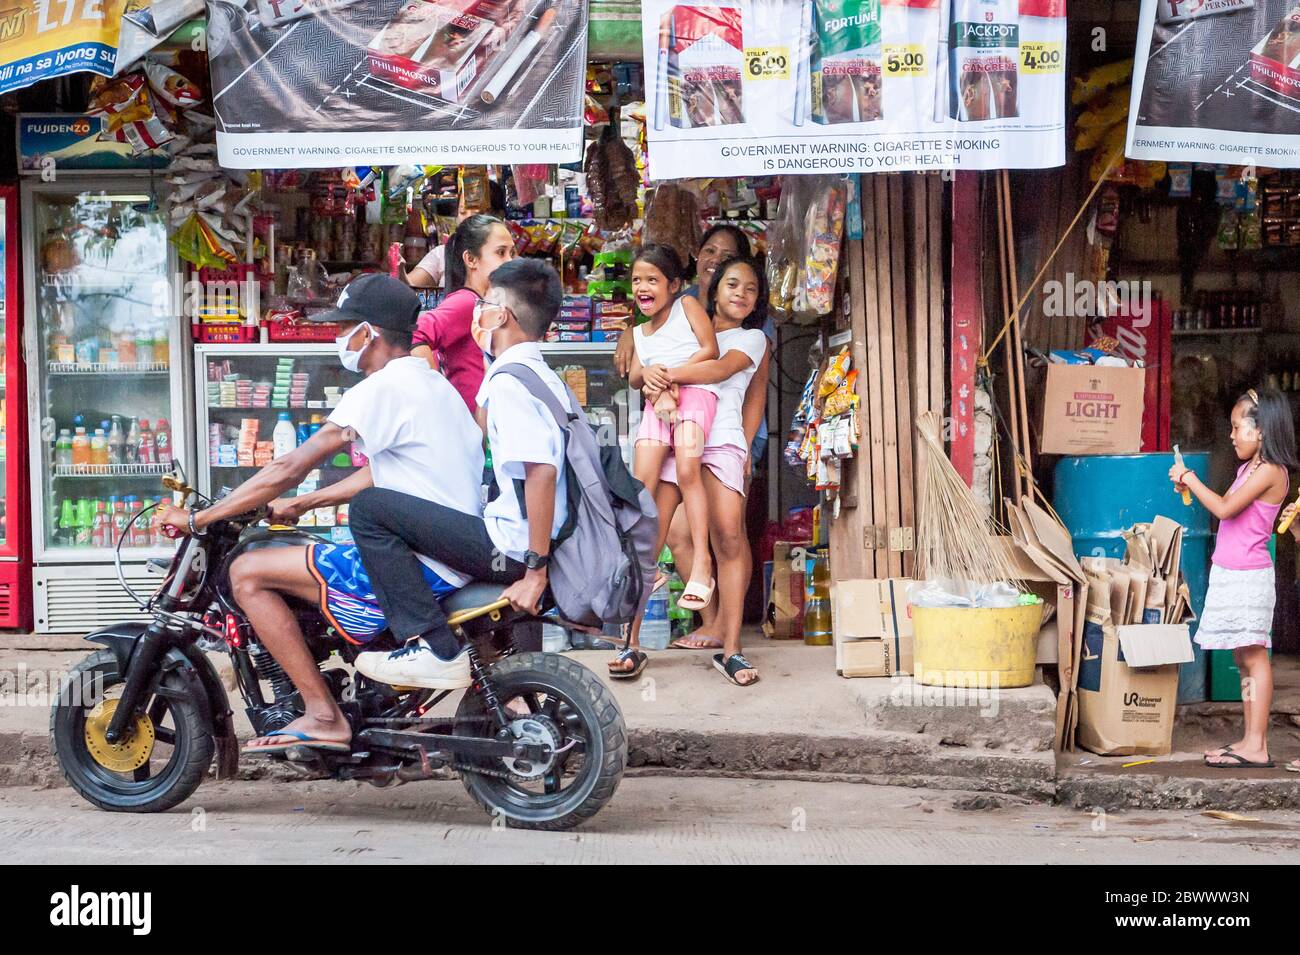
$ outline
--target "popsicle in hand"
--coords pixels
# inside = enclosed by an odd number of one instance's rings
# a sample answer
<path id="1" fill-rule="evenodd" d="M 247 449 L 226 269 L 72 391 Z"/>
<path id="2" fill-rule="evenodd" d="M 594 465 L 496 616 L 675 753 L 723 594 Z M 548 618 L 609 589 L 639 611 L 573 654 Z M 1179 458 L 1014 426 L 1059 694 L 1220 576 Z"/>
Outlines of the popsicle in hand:
<path id="1" fill-rule="evenodd" d="M 1184 505 L 1189 507 L 1192 503 L 1192 495 L 1190 489 L 1184 484 L 1175 484 L 1175 490 L 1181 494 Z M 1179 447 L 1175 444 L 1173 448 L 1175 463 L 1179 468 L 1184 468 L 1185 466 Z"/>
<path id="2" fill-rule="evenodd" d="M 1296 501 L 1290 514 L 1285 517 L 1277 529 L 1277 534 L 1284 534 L 1289 531 L 1297 515 L 1300 514 L 1300 494 L 1298 493 Z"/>

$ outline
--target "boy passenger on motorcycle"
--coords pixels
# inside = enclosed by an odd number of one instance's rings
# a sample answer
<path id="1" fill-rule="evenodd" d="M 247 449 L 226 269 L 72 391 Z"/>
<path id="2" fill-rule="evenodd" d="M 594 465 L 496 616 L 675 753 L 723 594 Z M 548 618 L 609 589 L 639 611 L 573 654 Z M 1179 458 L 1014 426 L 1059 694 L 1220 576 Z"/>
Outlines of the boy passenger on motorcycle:
<path id="1" fill-rule="evenodd" d="M 482 581 L 505 586 L 502 594 L 518 612 L 536 612 L 547 588 L 550 544 L 567 519 L 563 435 L 551 412 L 514 376 L 496 373 L 505 365 L 519 364 L 535 373 L 560 401 L 567 402 L 567 389 L 543 358 L 539 344 L 559 312 L 563 291 L 555 269 L 537 260 L 519 258 L 502 264 L 490 274 L 488 292 L 475 310 L 470 329 L 475 341 L 492 361 L 476 400 L 480 414 L 484 413 L 498 495 L 485 506 L 482 518 L 457 511 L 431 498 L 376 486 L 357 495 L 350 509 L 350 527 L 394 636 L 409 642 L 395 653 L 367 652 L 357 656 L 356 670 L 374 680 L 400 686 L 445 689 L 471 685 L 469 654 L 452 632 L 435 593 L 418 586 L 421 562 L 435 558 Z"/>
<path id="2" fill-rule="evenodd" d="M 291 521 L 312 508 L 341 504 L 370 487 L 402 492 L 477 520 L 483 466 L 482 433 L 449 381 L 410 352 L 420 304 L 417 294 L 389 275 L 361 275 L 345 288 L 333 310 L 310 316 L 313 321 L 338 323 L 343 331 L 336 341 L 343 366 L 366 377 L 346 391 L 322 428 L 296 449 L 272 462 L 222 500 L 196 513 L 166 504 L 159 508 L 156 524 L 200 536 L 213 523 L 269 504 L 272 520 Z M 245 753 L 276 753 L 297 745 L 347 753 L 352 732 L 311 655 L 287 596 L 318 605 L 330 624 L 348 641 L 362 645 L 388 626 L 355 547 L 319 542 L 305 546 L 256 549 L 240 555 L 229 568 L 233 594 L 260 639 L 301 693 L 306 714 L 279 731 L 249 742 Z M 353 442 L 365 453 L 370 463 L 339 482 L 298 497 L 279 498 Z M 414 584 L 431 597 L 451 593 L 470 579 L 435 560 L 421 559 Z"/>

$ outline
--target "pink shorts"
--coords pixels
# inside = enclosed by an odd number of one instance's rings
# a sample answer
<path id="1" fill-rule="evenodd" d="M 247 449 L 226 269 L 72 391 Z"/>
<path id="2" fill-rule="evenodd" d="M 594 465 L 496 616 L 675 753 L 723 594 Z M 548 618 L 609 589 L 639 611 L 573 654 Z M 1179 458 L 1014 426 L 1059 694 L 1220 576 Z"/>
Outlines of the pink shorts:
<path id="1" fill-rule="evenodd" d="M 678 422 L 690 421 L 698 425 L 706 439 L 712 426 L 716 412 L 717 395 L 705 389 L 692 386 L 680 386 L 678 393 Z M 675 426 L 664 423 L 656 414 L 652 403 L 646 400 L 635 442 L 647 441 L 673 446 Z"/>
<path id="2" fill-rule="evenodd" d="M 744 497 L 745 493 L 745 468 L 747 452 L 734 444 L 705 447 L 702 457 L 702 464 L 710 470 L 720 483 Z M 664 462 L 660 476 L 661 481 L 676 484 L 677 480 L 675 460 L 675 455 L 670 454 Z"/>

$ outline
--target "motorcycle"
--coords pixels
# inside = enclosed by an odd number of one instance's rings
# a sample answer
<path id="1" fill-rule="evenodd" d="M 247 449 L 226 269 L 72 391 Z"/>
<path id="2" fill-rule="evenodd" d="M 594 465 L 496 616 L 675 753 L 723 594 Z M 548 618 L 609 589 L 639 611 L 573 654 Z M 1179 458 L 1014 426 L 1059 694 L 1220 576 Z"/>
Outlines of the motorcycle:
<path id="1" fill-rule="evenodd" d="M 575 660 L 558 654 L 519 651 L 511 634 L 518 625 L 543 618 L 513 610 L 499 586 L 474 582 L 443 600 L 453 630 L 468 645 L 473 679 L 452 716 L 428 715 L 454 691 L 395 687 L 369 680 L 347 667 L 361 650 L 398 648 L 388 631 L 360 649 L 334 632 L 318 607 L 289 599 L 309 648 L 353 730 L 351 753 L 329 753 L 303 746 L 289 748 L 280 758 L 306 775 L 390 786 L 454 771 L 476 803 L 511 827 L 564 831 L 592 817 L 614 796 L 627 762 L 627 735 L 620 707 L 599 678 Z M 233 599 L 228 568 L 239 555 L 260 548 L 305 546 L 315 539 L 291 527 L 257 527 L 267 516 L 265 508 L 210 525 L 205 535 L 181 537 L 171 562 L 153 561 L 164 582 L 147 600 L 131 590 L 121 571 L 120 540 L 116 556 L 121 584 L 153 619 L 110 626 L 85 637 L 102 647 L 67 673 L 51 714 L 52 747 L 65 778 L 82 797 L 107 812 L 160 812 L 179 805 L 197 789 L 215 759 L 215 778 L 234 778 L 240 755 L 229 698 L 205 647 L 226 652 L 249 721 L 256 736 L 269 735 L 303 714 L 302 700 Z M 177 469 L 162 482 L 183 501 L 202 500 Z M 545 622 L 592 631 L 550 615 Z"/>

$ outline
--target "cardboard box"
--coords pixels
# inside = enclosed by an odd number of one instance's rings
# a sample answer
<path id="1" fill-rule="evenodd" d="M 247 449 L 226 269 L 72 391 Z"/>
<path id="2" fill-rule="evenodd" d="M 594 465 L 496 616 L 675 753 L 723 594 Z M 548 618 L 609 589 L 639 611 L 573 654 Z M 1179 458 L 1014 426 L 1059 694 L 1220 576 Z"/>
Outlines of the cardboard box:
<path id="1" fill-rule="evenodd" d="M 797 542 L 778 541 L 774 544 L 772 580 L 768 605 L 768 620 L 764 626 L 765 633 L 772 639 L 803 639 L 803 613 L 805 594 L 806 554 L 812 543 L 807 541 Z"/>
<path id="2" fill-rule="evenodd" d="M 1179 663 L 1193 659 L 1189 630 L 1186 625 L 1138 625 L 1115 627 L 1089 620 L 1084 629 L 1084 646 L 1078 674 L 1079 718 L 1076 741 L 1084 748 L 1101 755 L 1164 755 L 1170 753 L 1177 694 Z"/>
<path id="3" fill-rule="evenodd" d="M 839 581 L 832 585 L 832 609 L 837 673 L 844 677 L 882 677 L 912 673 L 914 657 L 914 634 L 907 590 L 914 581 L 904 578 L 887 579 L 858 579 Z"/>
<path id="4" fill-rule="evenodd" d="M 1042 434 L 1042 453 L 1080 455 L 1117 454 L 1137 453 L 1141 449 L 1146 369 L 1053 364 L 1048 367 Z"/>

